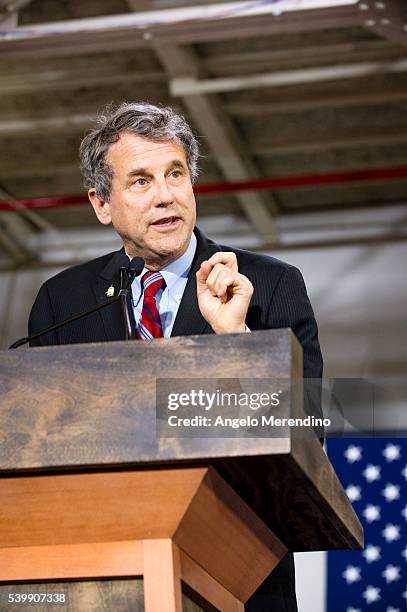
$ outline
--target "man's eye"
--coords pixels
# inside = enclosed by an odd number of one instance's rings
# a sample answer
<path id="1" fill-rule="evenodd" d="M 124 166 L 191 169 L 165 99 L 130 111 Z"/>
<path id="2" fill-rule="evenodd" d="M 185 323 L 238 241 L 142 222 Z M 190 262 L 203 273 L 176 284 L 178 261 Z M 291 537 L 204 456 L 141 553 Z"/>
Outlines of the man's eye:
<path id="1" fill-rule="evenodd" d="M 182 173 L 181 172 L 180 170 L 173 170 L 175 171 L 171 171 L 173 172 L 171 173 L 174 178 L 176 178 L 180 177 Z"/>
<path id="2" fill-rule="evenodd" d="M 147 180 L 144 178 L 139 178 L 135 180 L 134 183 L 140 186 L 145 186 L 147 184 Z"/>

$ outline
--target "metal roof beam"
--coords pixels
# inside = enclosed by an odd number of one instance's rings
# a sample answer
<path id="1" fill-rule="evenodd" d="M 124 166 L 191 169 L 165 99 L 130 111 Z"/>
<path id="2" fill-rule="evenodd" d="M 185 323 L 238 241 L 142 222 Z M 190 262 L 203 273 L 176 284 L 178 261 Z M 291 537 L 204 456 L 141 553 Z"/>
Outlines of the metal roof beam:
<path id="1" fill-rule="evenodd" d="M 43 24 L 34 24 L 17 28 L 15 35 L 11 32 L 4 35 L 0 43 L 2 57 L 20 57 L 35 52 L 37 57 L 77 54 L 118 49 L 148 47 L 153 40 L 155 44 L 188 44 L 207 41 L 250 38 L 351 27 L 360 24 L 360 15 L 355 0 L 321 0 L 319 4 L 325 8 L 310 10 L 296 10 L 279 15 L 275 14 L 278 9 L 274 3 L 238 2 L 233 4 L 241 5 L 242 13 L 229 10 L 232 4 L 217 5 L 222 10 L 214 13 L 193 14 L 194 9 L 208 11 L 211 7 L 190 7 L 191 13 L 185 14 L 186 9 L 175 9 L 176 14 L 172 11 L 152 11 L 148 13 L 132 13 L 107 17 L 99 17 L 83 20 L 72 20 Z M 248 11 L 249 3 L 257 7 L 256 13 Z"/>
<path id="2" fill-rule="evenodd" d="M 306 67 L 304 64 L 313 64 L 320 65 L 322 60 L 324 65 L 332 64 L 337 65 L 339 57 L 342 64 L 354 61 L 371 61 L 390 60 L 406 54 L 398 45 L 382 39 L 376 40 L 356 40 L 334 44 L 299 46 L 294 46 L 290 48 L 272 48 L 261 50 L 226 53 L 210 55 L 201 61 L 205 67 L 214 72 L 233 70 L 241 72 L 245 69 L 254 69 L 263 70 L 265 66 L 268 71 L 280 69 L 287 65 L 289 70 L 292 65 Z"/>
<path id="3" fill-rule="evenodd" d="M 333 93 L 329 95 L 321 96 L 312 95 L 280 100 L 256 101 L 232 101 L 226 104 L 227 111 L 234 116 L 244 117 L 265 116 L 277 113 L 297 113 L 308 110 L 316 110 L 332 108 L 340 108 L 360 106 L 368 106 L 405 101 L 407 98 L 407 89 L 393 89 L 395 90 L 377 91 L 370 90 L 365 92 L 344 94 L 337 94 Z"/>
<path id="4" fill-rule="evenodd" d="M 31 177 L 36 178 L 55 176 L 62 177 L 68 175 L 70 182 L 76 174 L 77 177 L 79 172 L 78 162 L 58 163 L 50 165 L 45 164 L 34 159 L 33 162 L 29 165 L 18 163 L 16 161 L 2 165 L 2 179 L 4 183 L 10 179 L 26 179 Z M 0 198 L 3 199 L 8 199 L 2 196 L 0 190 Z"/>
<path id="5" fill-rule="evenodd" d="M 74 71 L 68 70 L 47 70 L 22 74 L 17 76 L 13 75 L 8 75 L 2 76 L 0 83 L 0 96 L 7 95 L 7 96 L 18 93 L 32 93 L 37 91 L 41 92 L 45 89 L 50 92 L 55 90 L 59 91 L 74 88 L 84 87 L 88 89 L 96 85 L 116 85 L 121 83 L 134 84 L 157 82 L 161 82 L 164 78 L 164 73 L 157 71 L 149 71 L 145 73 L 114 72 L 108 73 L 102 70 L 98 72 L 86 70 L 80 71 L 78 70 Z"/>
<path id="6" fill-rule="evenodd" d="M 254 163 L 240 145 L 239 139 L 227 115 L 223 113 L 221 107 L 212 96 L 210 100 L 206 95 L 193 96 L 182 96 L 183 102 L 194 122 L 204 137 L 207 145 L 226 179 L 231 180 L 242 180 L 258 176 L 258 171 Z M 276 204 L 272 201 L 270 206 L 270 196 L 263 197 L 265 194 L 248 193 L 250 194 L 236 194 L 236 198 L 244 212 L 265 242 L 277 242 L 276 226 L 270 209 L 274 209 L 274 215 L 278 212 Z M 199 67 L 192 53 L 171 45 L 160 46 L 156 48 L 157 55 L 170 76 L 175 76 L 179 74 L 197 74 Z"/>
<path id="7" fill-rule="evenodd" d="M 0 243 L 16 265 L 19 265 L 27 262 L 35 258 L 33 252 L 26 245 L 31 233 L 31 231 L 27 224 L 22 220 L 18 214 L 14 213 L 10 213 L 10 215 L 1 215 L 0 220 Z"/>
<path id="8" fill-rule="evenodd" d="M 360 0 L 358 4 L 358 8 L 362 17 L 364 27 L 369 30 L 372 31 L 386 39 L 407 47 L 407 6 L 405 0 L 382 0 L 378 1 L 368 0 Z"/>
<path id="9" fill-rule="evenodd" d="M 259 156 L 274 156 L 289 155 L 295 153 L 307 153 L 329 151 L 337 149 L 369 146 L 388 145 L 403 143 L 407 143 L 407 131 L 400 128 L 383 129 L 367 132 L 352 133 L 348 136 L 344 136 L 340 133 L 336 134 L 332 134 L 328 137 L 323 139 L 309 141 L 306 137 L 296 140 L 280 142 L 273 142 L 269 144 L 253 143 L 250 148 L 251 152 Z"/>
<path id="10" fill-rule="evenodd" d="M 332 133 L 325 138 L 309 140 L 309 134 L 302 136 L 297 133 L 296 139 L 270 142 L 260 142 L 254 141 L 246 144 L 245 160 L 249 157 L 248 153 L 260 157 L 275 157 L 288 156 L 292 154 L 330 151 L 340 149 L 403 144 L 407 143 L 407 133 L 405 129 L 392 127 L 354 133 L 347 135 L 340 133 Z M 209 120 L 204 124 L 204 118 L 194 118 L 190 110 L 194 107 L 196 114 L 207 111 L 207 102 L 201 100 L 199 106 L 194 95 L 195 107 L 190 99 L 188 105 L 184 102 L 200 131 L 205 136 L 205 140 L 210 150 L 210 156 L 222 169 L 225 179 L 232 181 L 251 179 L 260 176 L 252 162 L 242 162 L 239 154 L 229 140 L 223 143 L 223 136 L 226 132 L 225 126 L 219 118 L 210 124 Z M 10 163 L 2 168 L 3 180 L 8 180 L 33 177 L 63 176 L 68 173 L 72 177 L 78 175 L 78 165 L 68 163 L 50 167 L 34 163 L 29 166 L 24 166 Z M 215 151 L 212 147 L 216 147 L 217 142 L 219 150 Z M 235 162 L 236 154 L 241 161 Z M 212 113 L 213 107 L 210 107 Z"/>
<path id="11" fill-rule="evenodd" d="M 18 10 L 29 4 L 33 0 L 0 0 L 0 26 L 2 31 L 16 28 L 18 24 Z"/>
<path id="12" fill-rule="evenodd" d="M 19 205 L 17 200 L 0 186 L 0 198 L 6 200 L 15 206 L 16 212 L 12 212 L 6 215 L 1 215 L 0 220 L 0 242 L 5 250 L 12 258 L 16 265 L 26 264 L 29 261 L 37 259 L 37 254 L 28 246 L 34 234 L 33 225 L 42 231 L 47 231 L 54 230 L 53 226 L 34 211 L 28 210 L 19 210 Z"/>
<path id="13" fill-rule="evenodd" d="M 389 62 L 369 62 L 345 64 L 330 66 L 315 67 L 297 70 L 279 71 L 268 73 L 207 79 L 198 79 L 192 76 L 181 76 L 170 79 L 170 91 L 172 95 L 177 96 L 207 94 L 236 91 L 247 89 L 267 88 L 288 86 L 308 83 L 312 83 L 364 77 L 380 74 L 407 72 L 407 59 L 399 59 Z"/>
<path id="14" fill-rule="evenodd" d="M 59 131 L 65 132 L 69 131 L 82 130 L 90 127 L 92 122 L 92 118 L 90 114 L 88 115 L 68 115 L 57 117 L 51 117 L 47 118 L 8 120 L 0 121 L 0 137 L 12 135 L 25 137 L 29 135 L 42 134 L 46 131 L 58 132 Z"/>

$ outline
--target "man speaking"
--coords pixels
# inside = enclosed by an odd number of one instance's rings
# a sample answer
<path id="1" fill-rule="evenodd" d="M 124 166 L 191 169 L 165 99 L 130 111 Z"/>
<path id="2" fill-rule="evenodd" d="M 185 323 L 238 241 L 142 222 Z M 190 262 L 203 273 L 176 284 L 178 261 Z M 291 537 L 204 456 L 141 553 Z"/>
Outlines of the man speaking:
<path id="1" fill-rule="evenodd" d="M 161 337 L 214 333 L 243 333 L 252 330 L 291 327 L 304 349 L 304 378 L 319 378 L 322 374 L 322 359 L 318 341 L 317 327 L 301 274 L 296 268 L 271 257 L 217 245 L 195 228 L 196 208 L 193 186 L 197 173 L 198 145 L 189 125 L 171 109 L 145 104 L 125 103 L 114 109 L 108 108 L 99 118 L 96 126 L 81 142 L 80 155 L 85 186 L 98 220 L 105 225 L 112 224 L 124 243 L 122 249 L 64 271 L 50 279 L 41 287 L 30 314 L 28 331 L 31 335 L 81 312 L 117 294 L 119 289 L 118 271 L 125 252 L 129 258 L 143 257 L 145 267 L 132 283 L 129 316 L 131 336 L 141 341 Z M 124 334 L 122 311 L 117 303 L 45 334 L 30 343 L 35 346 L 44 345 L 123 340 Z M 245 606 L 249 612 L 293 612 L 297 610 L 295 593 L 293 557 L 288 554 Z"/>

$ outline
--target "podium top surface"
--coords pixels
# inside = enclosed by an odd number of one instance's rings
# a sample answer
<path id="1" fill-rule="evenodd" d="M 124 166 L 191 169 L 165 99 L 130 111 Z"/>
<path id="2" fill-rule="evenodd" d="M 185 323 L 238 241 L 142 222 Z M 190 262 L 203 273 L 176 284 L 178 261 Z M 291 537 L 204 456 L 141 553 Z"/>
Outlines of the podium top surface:
<path id="1" fill-rule="evenodd" d="M 225 479 L 278 535 L 294 550 L 358 547 L 362 540 L 362 529 L 330 464 L 315 434 L 307 438 L 208 438 L 173 438 L 156 436 L 156 378 L 206 378 L 300 379 L 302 375 L 302 349 L 290 330 L 268 330 L 244 334 L 196 336 L 162 339 L 151 342 L 120 342 L 25 349 L 0 352 L 0 427 L 5 439 L 0 446 L 0 476 L 30 473 L 34 476 L 51 472 L 130 469 L 168 469 L 174 466 L 213 465 Z M 315 529 L 303 529 L 306 521 L 316 525 Z"/>

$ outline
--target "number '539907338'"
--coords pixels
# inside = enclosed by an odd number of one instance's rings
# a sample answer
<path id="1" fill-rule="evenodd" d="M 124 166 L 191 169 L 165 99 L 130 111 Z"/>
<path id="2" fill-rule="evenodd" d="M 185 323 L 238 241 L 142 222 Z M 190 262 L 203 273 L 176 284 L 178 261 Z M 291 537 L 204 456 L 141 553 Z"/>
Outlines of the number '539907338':
<path id="1" fill-rule="evenodd" d="M 65 603 L 66 599 L 66 593 L 57 593 L 8 593 L 8 603 L 16 603 L 14 604 L 23 603 L 41 603 L 45 602 L 50 603 Z"/>

